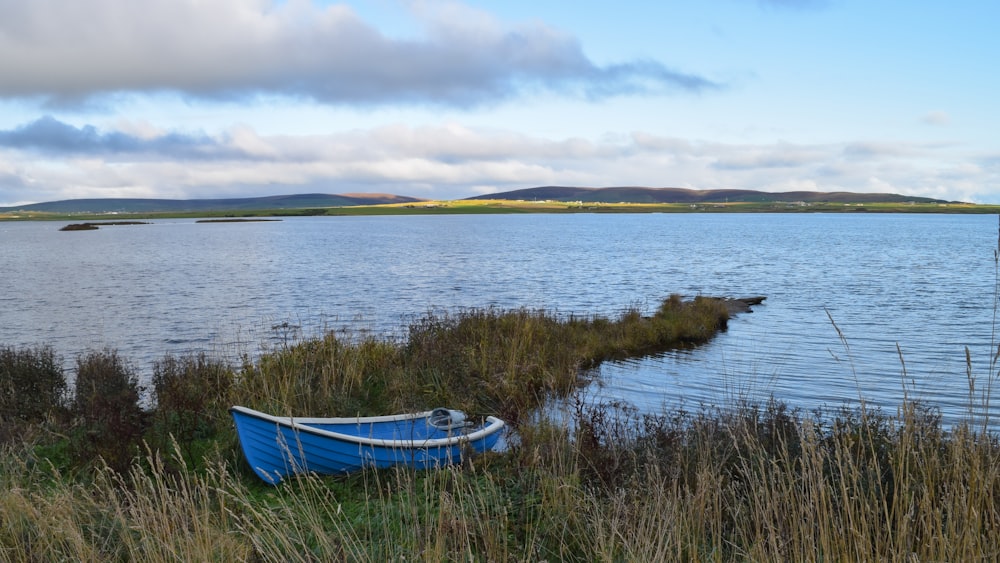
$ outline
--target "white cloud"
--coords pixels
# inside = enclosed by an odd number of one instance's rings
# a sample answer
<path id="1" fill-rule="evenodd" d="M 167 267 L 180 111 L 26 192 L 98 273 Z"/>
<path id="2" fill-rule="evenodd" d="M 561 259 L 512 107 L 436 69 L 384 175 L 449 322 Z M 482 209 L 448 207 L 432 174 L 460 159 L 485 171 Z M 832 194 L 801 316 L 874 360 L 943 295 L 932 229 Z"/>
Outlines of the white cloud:
<path id="1" fill-rule="evenodd" d="M 118 93 L 178 92 L 187 97 L 223 100 L 275 96 L 334 104 L 365 105 L 402 104 L 472 106 L 507 99 L 526 89 L 538 88 L 588 97 L 602 97 L 628 93 L 671 90 L 697 91 L 717 87 L 705 77 L 677 72 L 657 61 L 627 61 L 602 67 L 588 59 L 576 38 L 540 23 L 509 25 L 486 13 L 457 4 L 436 2 L 417 3 L 413 12 L 426 30 L 419 38 L 389 38 L 345 5 L 324 5 L 303 0 L 203 0 L 198 2 L 171 0 L 94 0 L 82 3 L 75 0 L 0 0 L 0 97 L 41 99 L 51 104 L 75 104 Z"/>
<path id="2" fill-rule="evenodd" d="M 720 157 L 712 166 L 718 169 L 731 170 L 781 168 L 799 168 L 828 159 L 828 155 L 813 148 L 794 146 L 783 143 L 774 146 L 764 147 L 748 147 L 731 155 Z"/>
<path id="3" fill-rule="evenodd" d="M 216 135 L 178 133 L 129 124 L 122 130 L 104 130 L 90 126 L 74 127 L 50 117 L 0 134 L 0 204 L 85 197 L 126 197 L 208 198 L 314 192 L 374 192 L 447 199 L 542 185 L 685 187 L 697 189 L 743 188 L 770 191 L 880 191 L 976 201 L 998 181 L 996 160 L 946 145 L 894 144 L 874 141 L 820 145 L 785 143 L 743 145 L 693 142 L 641 132 L 619 137 L 547 139 L 504 130 L 472 128 L 458 124 L 413 127 L 399 124 L 313 136 L 261 135 L 247 125 L 236 126 Z"/>

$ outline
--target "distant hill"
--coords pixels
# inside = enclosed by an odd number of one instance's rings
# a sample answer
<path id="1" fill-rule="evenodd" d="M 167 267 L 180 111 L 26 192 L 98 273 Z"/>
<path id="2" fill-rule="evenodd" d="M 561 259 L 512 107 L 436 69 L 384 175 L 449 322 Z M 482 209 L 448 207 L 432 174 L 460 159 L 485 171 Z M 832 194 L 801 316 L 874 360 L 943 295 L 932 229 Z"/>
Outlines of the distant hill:
<path id="1" fill-rule="evenodd" d="M 885 193 L 817 192 L 804 191 L 782 192 L 769 192 L 733 189 L 711 190 L 695 190 L 679 188 L 615 187 L 598 188 L 555 186 L 545 186 L 470 197 L 465 200 L 506 200 L 608 203 L 673 203 L 684 204 L 797 202 L 810 203 L 953 203 L 942 200 Z M 428 200 L 398 195 L 373 193 L 322 194 L 315 193 L 247 198 L 205 199 L 157 199 L 123 198 L 73 199 L 0 208 L 0 212 L 28 211 L 46 213 L 165 213 L 239 211 L 249 212 L 262 210 L 323 208 L 422 202 Z"/>
<path id="2" fill-rule="evenodd" d="M 310 194 L 284 195 L 249 198 L 207 199 L 190 199 L 186 200 L 166 199 L 120 198 L 78 199 L 56 201 L 4 208 L 0 208 L 0 211 L 28 211 L 58 213 L 108 213 L 113 212 L 128 213 L 165 212 L 233 211 L 248 211 L 270 209 L 291 209 L 353 206 L 419 202 L 423 199 L 387 194 L 360 193 L 334 194 Z"/>
<path id="3" fill-rule="evenodd" d="M 615 187 L 600 188 L 545 186 L 484 195 L 466 198 L 472 200 L 479 199 L 576 201 L 600 203 L 678 203 L 685 204 L 739 202 L 766 203 L 770 202 L 843 203 L 901 203 L 905 202 L 926 203 L 949 203 L 943 200 L 886 193 L 821 192 L 800 191 L 786 192 L 765 192 L 739 189 L 697 190 L 678 188 Z"/>

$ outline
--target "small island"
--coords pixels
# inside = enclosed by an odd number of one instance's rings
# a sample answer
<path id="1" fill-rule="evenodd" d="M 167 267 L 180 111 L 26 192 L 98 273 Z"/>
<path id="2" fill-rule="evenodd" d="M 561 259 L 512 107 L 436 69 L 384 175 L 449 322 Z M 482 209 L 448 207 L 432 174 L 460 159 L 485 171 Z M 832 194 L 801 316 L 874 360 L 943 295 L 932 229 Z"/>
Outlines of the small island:
<path id="1" fill-rule="evenodd" d="M 114 226 L 137 225 L 149 224 L 148 222 L 138 221 L 116 221 L 114 222 L 87 222 L 67 225 L 58 230 L 63 231 L 77 231 L 98 230 L 100 226 Z"/>

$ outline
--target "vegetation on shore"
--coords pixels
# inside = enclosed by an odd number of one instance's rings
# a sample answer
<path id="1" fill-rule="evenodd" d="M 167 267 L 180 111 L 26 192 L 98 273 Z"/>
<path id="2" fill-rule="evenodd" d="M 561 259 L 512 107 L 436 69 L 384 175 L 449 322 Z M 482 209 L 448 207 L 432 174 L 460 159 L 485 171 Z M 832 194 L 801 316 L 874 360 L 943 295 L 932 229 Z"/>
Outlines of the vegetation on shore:
<path id="1" fill-rule="evenodd" d="M 110 349 L 78 357 L 72 393 L 50 347 L 0 352 L 0 560 L 133 560 L 358 561 L 415 560 L 553 561 L 990 560 L 1000 551 L 1000 441 L 973 422 L 945 430 L 935 413 L 909 401 L 894 415 L 862 409 L 805 415 L 776 403 L 757 405 L 736 402 L 725 409 L 643 415 L 619 404 L 588 404 L 572 397 L 588 369 L 604 361 L 703 343 L 725 327 L 729 313 L 725 301 L 707 298 L 684 301 L 674 295 L 650 313 L 629 309 L 616 318 L 558 318 L 543 311 L 485 309 L 415 320 L 405 341 L 335 335 L 285 344 L 234 367 L 207 356 L 165 357 L 153 366 L 150 406 L 142 409 L 136 369 Z M 226 409 L 232 404 L 297 415 L 380 414 L 447 405 L 475 414 L 498 413 L 515 428 L 507 450 L 438 471 L 370 470 L 343 477 L 302 476 L 272 488 L 259 481 L 244 463 Z M 571 405 L 562 416 L 545 408 L 552 397 Z"/>
<path id="2" fill-rule="evenodd" d="M 593 203 L 581 202 L 571 203 L 552 200 L 538 201 L 482 200 L 425 201 L 413 203 L 327 207 L 281 208 L 252 210 L 206 210 L 194 211 L 114 213 L 115 219 L 220 218 L 227 219 L 307 216 L 425 215 L 545 213 L 549 214 L 574 213 L 935 213 L 958 214 L 1000 214 L 1000 205 L 990 205 L 952 202 L 948 203 L 869 202 L 861 203 L 820 202 L 806 203 L 778 202 L 742 202 L 685 204 L 671 203 Z M 80 213 L 48 213 L 29 211 L 10 211 L 0 214 L 0 221 L 11 220 L 94 221 L 108 218 L 110 214 Z"/>

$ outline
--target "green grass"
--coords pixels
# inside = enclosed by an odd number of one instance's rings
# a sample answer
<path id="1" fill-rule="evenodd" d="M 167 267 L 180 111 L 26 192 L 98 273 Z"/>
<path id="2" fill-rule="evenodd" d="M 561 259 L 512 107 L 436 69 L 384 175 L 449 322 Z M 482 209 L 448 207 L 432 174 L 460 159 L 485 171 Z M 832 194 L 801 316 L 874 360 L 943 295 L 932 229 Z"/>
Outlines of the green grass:
<path id="1" fill-rule="evenodd" d="M 777 403 L 727 405 L 725 409 L 644 414 L 616 404 L 585 404 L 572 398 L 588 367 L 607 361 L 705 342 L 726 326 L 725 303 L 704 298 L 686 302 L 673 296 L 651 313 L 629 310 L 614 318 L 561 318 L 542 311 L 485 309 L 418 319 L 404 341 L 333 336 L 285 344 L 234 367 L 206 356 L 161 359 L 154 367 L 153 405 L 140 416 L 110 416 L 133 391 L 133 368 L 110 349 L 85 355 L 76 363 L 89 389 L 99 389 L 107 401 L 85 392 L 26 411 L 0 445 L 0 561 L 86 560 L 421 561 L 949 561 L 994 560 L 1000 553 L 1000 445 L 995 436 L 966 423 L 946 429 L 935 412 L 909 400 L 895 413 L 846 410 L 805 415 Z M 265 485 L 246 467 L 225 410 L 231 403 L 298 415 L 379 414 L 441 405 L 458 406 L 474 414 L 502 413 L 517 430 L 507 451 L 483 455 L 441 470 L 367 470 L 347 476 L 293 478 L 276 487 Z M 49 374 L 49 348 L 0 353 L 0 388 L 26 385 L 29 373 Z M 118 440 L 98 443 L 116 463 L 79 457 L 80 444 L 93 445 L 91 428 L 111 420 Z M 552 418 L 543 407 L 554 396 L 571 405 L 570 412 Z"/>
<path id="2" fill-rule="evenodd" d="M 153 212 L 120 213 L 113 216 L 116 221 L 180 218 L 234 218 L 316 216 L 421 215 L 557 213 L 934 213 L 957 214 L 1000 214 L 1000 206 L 963 203 L 938 204 L 934 203 L 884 203 L 872 202 L 861 204 L 829 203 L 820 202 L 801 205 L 784 202 L 742 202 L 690 204 L 630 203 L 576 203 L 553 201 L 536 202 L 503 200 L 453 200 L 421 202 L 417 203 L 315 208 L 283 208 L 252 210 L 227 210 L 163 213 Z M 26 212 L 0 213 L 0 221 L 15 220 L 89 221 L 106 220 L 111 216 L 107 214 L 69 214 Z"/>

